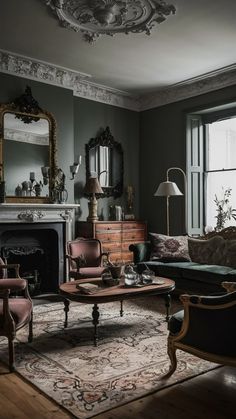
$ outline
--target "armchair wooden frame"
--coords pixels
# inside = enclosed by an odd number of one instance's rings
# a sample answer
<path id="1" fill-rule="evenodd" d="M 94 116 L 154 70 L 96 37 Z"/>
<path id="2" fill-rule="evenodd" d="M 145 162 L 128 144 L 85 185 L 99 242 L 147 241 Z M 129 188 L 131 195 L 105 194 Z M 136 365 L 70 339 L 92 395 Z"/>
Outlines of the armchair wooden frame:
<path id="1" fill-rule="evenodd" d="M 14 372 L 15 367 L 14 340 L 16 336 L 16 332 L 20 329 L 24 327 L 28 324 L 29 326 L 28 341 L 31 342 L 33 338 L 33 317 L 32 302 L 29 294 L 28 289 L 27 281 L 19 276 L 19 264 L 0 264 L 0 270 L 3 270 L 3 276 L 0 280 L 0 298 L 3 302 L 2 309 L 2 316 L 0 330 L 0 335 L 7 337 L 8 341 L 9 361 L 9 370 Z M 17 322 L 14 317 L 14 304 L 18 302 L 19 300 L 18 297 L 14 297 L 10 298 L 10 294 L 13 292 L 15 293 L 19 292 L 23 292 L 23 296 L 19 297 L 22 301 L 22 298 L 29 301 L 25 306 L 26 312 L 22 319 Z M 7 271 L 9 269 L 15 269 L 15 278 L 8 278 Z"/>
<path id="2" fill-rule="evenodd" d="M 201 332 L 201 321 L 196 326 L 196 320 L 193 324 L 192 319 L 191 309 L 193 306 L 196 317 L 197 315 L 196 311 L 208 310 L 213 311 L 220 311 L 229 310 L 235 306 L 236 306 L 236 292 L 232 292 L 221 296 L 209 296 L 211 297 L 183 295 L 179 297 L 182 302 L 184 307 L 184 316 L 182 326 L 180 332 L 175 334 L 169 334 L 168 341 L 168 353 L 171 363 L 169 371 L 164 377 L 168 377 L 173 374 L 177 366 L 176 350 L 179 349 L 192 354 L 200 358 L 223 365 L 236 366 L 236 352 L 233 357 L 231 353 L 229 356 L 215 353 L 202 348 L 198 341 L 198 337 Z M 225 339 L 223 330 L 220 327 L 215 338 L 218 342 L 222 339 Z M 234 320 L 232 322 L 232 336 L 236 339 L 235 333 Z M 209 328 L 209 334 L 211 331 Z"/>

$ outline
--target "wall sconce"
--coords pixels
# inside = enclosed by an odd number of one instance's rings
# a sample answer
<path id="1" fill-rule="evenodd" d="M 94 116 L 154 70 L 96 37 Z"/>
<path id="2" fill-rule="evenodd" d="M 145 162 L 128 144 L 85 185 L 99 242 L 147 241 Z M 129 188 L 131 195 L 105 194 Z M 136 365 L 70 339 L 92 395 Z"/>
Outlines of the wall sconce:
<path id="1" fill-rule="evenodd" d="M 166 204 L 167 230 L 167 235 L 169 235 L 169 200 L 170 196 L 180 196 L 184 194 L 179 190 L 179 189 L 175 182 L 173 182 L 169 181 L 169 172 L 172 170 L 176 170 L 181 172 L 184 178 L 184 184 L 185 206 L 185 229 L 186 229 L 185 233 L 188 233 L 188 222 L 187 201 L 187 181 L 185 172 L 180 168 L 176 167 L 172 167 L 167 170 L 166 175 L 166 181 L 159 184 L 159 185 L 154 195 L 155 196 L 166 196 Z"/>
<path id="2" fill-rule="evenodd" d="M 77 174 L 82 161 L 82 156 L 79 156 L 79 161 L 78 163 L 74 163 L 74 164 L 70 166 L 70 171 L 72 175 L 71 180 L 74 180 L 76 174 Z"/>

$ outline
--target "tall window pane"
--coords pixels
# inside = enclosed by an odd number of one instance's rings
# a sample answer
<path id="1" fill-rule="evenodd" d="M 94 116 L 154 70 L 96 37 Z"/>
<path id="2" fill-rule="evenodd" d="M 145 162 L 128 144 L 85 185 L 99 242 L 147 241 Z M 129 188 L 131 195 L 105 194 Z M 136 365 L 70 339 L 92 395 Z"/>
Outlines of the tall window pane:
<path id="1" fill-rule="evenodd" d="M 209 159 L 208 163 L 207 170 L 225 169 L 236 168 L 236 118 L 233 118 L 215 122 L 209 125 L 209 150 L 208 148 L 209 155 Z"/>
<path id="2" fill-rule="evenodd" d="M 224 203 L 223 210 L 226 211 L 231 207 L 236 209 L 236 169 L 236 156 L 236 118 L 229 119 L 215 122 L 209 125 L 209 135 L 207 144 L 205 182 L 205 222 L 207 226 L 216 227 L 217 219 L 217 206 L 215 202 L 216 196 L 219 201 L 223 200 L 225 191 L 231 189 L 228 199 L 228 204 Z M 236 221 L 231 217 L 229 220 L 227 216 L 224 226 L 236 225 Z"/>

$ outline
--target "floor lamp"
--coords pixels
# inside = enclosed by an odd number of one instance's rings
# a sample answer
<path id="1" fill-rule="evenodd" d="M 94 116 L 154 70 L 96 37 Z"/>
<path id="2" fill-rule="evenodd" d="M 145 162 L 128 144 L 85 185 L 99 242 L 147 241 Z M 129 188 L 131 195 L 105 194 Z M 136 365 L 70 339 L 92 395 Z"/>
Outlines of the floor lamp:
<path id="1" fill-rule="evenodd" d="M 169 172 L 172 170 L 176 170 L 181 172 L 184 178 L 184 184 L 185 206 L 185 223 L 186 233 L 188 232 L 188 228 L 187 224 L 188 220 L 187 211 L 187 184 L 186 175 L 184 171 L 180 168 L 176 167 L 172 167 L 167 170 L 166 175 L 166 181 L 159 184 L 159 185 L 154 195 L 155 196 L 166 196 L 166 213 L 167 231 L 167 235 L 169 235 L 169 200 L 170 196 L 180 196 L 184 194 L 179 190 L 179 189 L 175 182 L 173 182 L 169 181 Z"/>

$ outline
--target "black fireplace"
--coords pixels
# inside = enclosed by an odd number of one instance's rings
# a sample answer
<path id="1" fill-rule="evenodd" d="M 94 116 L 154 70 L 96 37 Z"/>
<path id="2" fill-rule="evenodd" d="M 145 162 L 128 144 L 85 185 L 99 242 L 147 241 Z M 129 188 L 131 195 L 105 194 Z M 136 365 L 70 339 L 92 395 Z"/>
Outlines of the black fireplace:
<path id="1" fill-rule="evenodd" d="M 27 279 L 29 284 L 29 288 L 31 295 L 36 295 L 41 293 L 54 292 L 58 291 L 59 284 L 65 281 L 65 222 L 46 222 L 40 223 L 34 222 L 32 223 L 0 223 L 0 254 L 6 263 L 20 263 L 20 276 Z"/>

